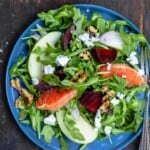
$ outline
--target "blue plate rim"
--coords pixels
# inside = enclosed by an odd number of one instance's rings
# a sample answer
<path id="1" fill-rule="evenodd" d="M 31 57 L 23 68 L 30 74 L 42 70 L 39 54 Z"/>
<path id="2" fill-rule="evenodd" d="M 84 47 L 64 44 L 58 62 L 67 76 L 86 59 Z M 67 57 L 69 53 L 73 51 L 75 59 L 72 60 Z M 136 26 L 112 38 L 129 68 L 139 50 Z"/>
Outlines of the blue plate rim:
<path id="1" fill-rule="evenodd" d="M 40 20 L 38 19 L 34 21 L 26 28 L 25 29 L 19 37 L 14 46 L 13 47 L 13 48 L 8 61 L 6 70 L 5 83 L 5 89 L 6 93 L 7 101 L 9 105 L 9 107 L 11 111 L 11 113 L 17 124 L 22 131 L 28 138 L 29 139 L 36 145 L 43 149 L 43 148 L 38 142 L 36 139 L 32 139 L 30 135 L 26 133 L 14 112 L 13 107 L 12 107 L 10 102 L 9 101 L 9 96 L 7 91 L 8 85 L 9 84 L 10 84 L 8 80 L 9 72 L 9 68 L 10 62 L 13 56 L 13 53 L 15 48 L 18 44 L 18 42 L 27 32 L 28 34 L 28 29 L 29 31 L 32 26 L 36 25 L 36 23 Z M 119 13 L 112 10 L 108 8 L 103 7 L 103 6 L 91 4 L 74 4 L 75 6 L 80 8 L 81 7 L 97 8 L 97 9 L 106 11 L 122 19 L 122 20 L 126 20 L 131 26 L 135 31 L 135 32 L 140 33 L 140 31 L 138 27 L 128 19 Z M 133 137 L 123 145 L 120 148 L 119 146 L 119 150 L 123 149 L 124 148 L 132 142 L 141 134 L 142 128 L 140 128 Z M 54 148 L 56 150 L 57 148 L 55 147 L 51 147 Z"/>

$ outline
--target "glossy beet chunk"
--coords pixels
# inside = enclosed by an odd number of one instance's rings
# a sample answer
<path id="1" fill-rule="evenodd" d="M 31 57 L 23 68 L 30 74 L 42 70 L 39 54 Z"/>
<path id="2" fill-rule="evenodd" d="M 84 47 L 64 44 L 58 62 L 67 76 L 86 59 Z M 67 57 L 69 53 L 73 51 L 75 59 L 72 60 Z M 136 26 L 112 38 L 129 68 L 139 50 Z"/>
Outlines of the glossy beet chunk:
<path id="1" fill-rule="evenodd" d="M 91 112 L 96 113 L 97 110 L 100 106 L 102 102 L 102 96 L 99 92 L 95 92 L 91 90 L 92 91 L 88 91 L 81 97 L 80 102 L 80 104 L 84 106 L 85 108 Z"/>
<path id="2" fill-rule="evenodd" d="M 117 51 L 113 49 L 98 48 L 95 48 L 96 54 L 98 59 L 100 63 L 110 63 L 114 61 L 117 55 Z"/>
<path id="3" fill-rule="evenodd" d="M 39 84 L 35 85 L 35 86 L 40 92 L 41 93 L 45 92 L 46 91 L 51 89 L 53 87 L 51 86 L 47 83 L 44 81 L 40 81 Z"/>
<path id="4" fill-rule="evenodd" d="M 71 40 L 72 40 L 72 36 L 71 31 L 74 30 L 74 29 L 75 28 L 73 24 L 71 27 L 66 30 L 64 34 L 62 43 L 64 50 L 68 48 Z"/>
<path id="5" fill-rule="evenodd" d="M 56 69 L 54 73 L 55 75 L 59 77 L 60 80 L 63 80 L 66 76 L 63 70 L 63 67 L 60 67 L 56 68 Z"/>

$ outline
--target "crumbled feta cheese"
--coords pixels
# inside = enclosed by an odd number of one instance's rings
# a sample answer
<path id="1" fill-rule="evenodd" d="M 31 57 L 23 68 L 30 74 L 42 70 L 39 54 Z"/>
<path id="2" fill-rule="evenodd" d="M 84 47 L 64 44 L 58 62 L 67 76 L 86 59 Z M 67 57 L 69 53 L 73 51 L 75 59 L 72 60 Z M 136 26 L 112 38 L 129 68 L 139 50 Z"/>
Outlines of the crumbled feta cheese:
<path id="1" fill-rule="evenodd" d="M 126 60 L 132 65 L 137 65 L 138 64 L 138 60 L 136 56 L 136 52 L 131 52 L 129 56 Z"/>
<path id="2" fill-rule="evenodd" d="M 94 46 L 93 42 L 91 41 L 84 41 L 85 45 L 88 47 L 89 47 L 92 46 L 90 47 Z"/>
<path id="3" fill-rule="evenodd" d="M 99 40 L 99 34 L 98 33 L 94 35 L 96 36 L 90 36 L 90 34 L 86 32 L 84 33 L 80 35 L 79 35 L 78 39 L 82 41 L 87 47 L 94 46 L 94 42 L 98 42 Z"/>
<path id="4" fill-rule="evenodd" d="M 123 94 L 119 92 L 118 91 L 117 96 L 118 98 L 122 100 L 125 96 L 125 94 Z"/>
<path id="5" fill-rule="evenodd" d="M 34 86 L 35 85 L 39 84 L 39 80 L 36 78 L 32 78 L 32 82 Z"/>
<path id="6" fill-rule="evenodd" d="M 50 65 L 46 65 L 45 67 L 44 65 L 44 74 L 53 74 L 55 70 L 55 68 Z"/>
<path id="7" fill-rule="evenodd" d="M 130 53 L 130 57 L 134 57 L 138 54 L 134 51 L 133 51 Z"/>
<path id="8" fill-rule="evenodd" d="M 84 42 L 85 41 L 89 41 L 90 37 L 89 33 L 86 32 L 80 35 L 79 36 L 78 38 L 82 41 Z"/>
<path id="9" fill-rule="evenodd" d="M 57 55 L 56 61 L 55 61 L 58 66 L 62 66 L 63 67 L 67 64 L 70 59 L 68 56 L 60 55 L 58 57 Z"/>
<path id="10" fill-rule="evenodd" d="M 114 105 L 118 105 L 120 101 L 114 97 L 111 101 L 112 104 Z"/>
<path id="11" fill-rule="evenodd" d="M 98 42 L 100 38 L 100 37 L 99 33 L 96 33 L 95 36 L 92 36 L 91 39 L 92 42 Z"/>
<path id="12" fill-rule="evenodd" d="M 111 134 L 112 129 L 113 128 L 109 126 L 105 126 L 104 129 L 105 134 L 108 136 Z"/>
<path id="13" fill-rule="evenodd" d="M 53 127 L 56 123 L 56 117 L 52 114 L 48 116 L 49 117 L 44 118 L 44 123 L 49 125 L 53 125 Z"/>
<path id="14" fill-rule="evenodd" d="M 95 121 L 94 122 L 95 126 L 95 130 L 98 130 L 101 126 L 101 114 L 100 109 L 98 109 L 96 114 L 95 117 Z"/>
<path id="15" fill-rule="evenodd" d="M 107 63 L 107 70 L 109 71 L 111 68 L 111 64 L 109 63 Z"/>
<path id="16" fill-rule="evenodd" d="M 141 76 L 143 76 L 145 74 L 143 69 L 139 69 L 138 71 Z"/>

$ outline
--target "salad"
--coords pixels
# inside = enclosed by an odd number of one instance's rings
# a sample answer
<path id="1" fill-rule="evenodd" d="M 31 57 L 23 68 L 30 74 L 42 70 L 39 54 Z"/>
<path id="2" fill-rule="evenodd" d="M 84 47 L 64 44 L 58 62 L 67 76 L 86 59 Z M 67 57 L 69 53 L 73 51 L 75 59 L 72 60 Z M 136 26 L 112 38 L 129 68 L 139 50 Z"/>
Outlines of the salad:
<path id="1" fill-rule="evenodd" d="M 82 145 L 86 145 L 92 142 L 96 139 L 102 140 L 108 137 L 111 142 L 111 135 L 115 135 L 127 132 L 136 132 L 140 126 L 143 120 L 142 115 L 145 103 L 138 95 L 145 90 L 146 85 L 143 72 L 140 68 L 138 58 L 140 47 L 148 47 L 147 41 L 143 34 L 138 34 L 130 32 L 130 26 L 126 21 L 120 20 L 113 21 L 104 19 L 99 13 L 94 12 L 89 19 L 77 8 L 73 5 L 65 5 L 56 10 L 50 10 L 47 12 L 42 12 L 38 14 L 40 20 L 42 25 L 37 24 L 35 29 L 32 29 L 30 35 L 22 40 L 26 42 L 28 54 L 18 58 L 16 63 L 10 68 L 11 84 L 18 92 L 18 96 L 15 102 L 16 109 L 19 109 L 19 121 L 24 124 L 29 125 L 37 132 L 38 139 L 44 136 L 45 142 L 50 143 L 53 137 L 58 137 L 60 143 L 61 149 L 69 149 L 64 137 L 65 136 L 74 142 Z"/>

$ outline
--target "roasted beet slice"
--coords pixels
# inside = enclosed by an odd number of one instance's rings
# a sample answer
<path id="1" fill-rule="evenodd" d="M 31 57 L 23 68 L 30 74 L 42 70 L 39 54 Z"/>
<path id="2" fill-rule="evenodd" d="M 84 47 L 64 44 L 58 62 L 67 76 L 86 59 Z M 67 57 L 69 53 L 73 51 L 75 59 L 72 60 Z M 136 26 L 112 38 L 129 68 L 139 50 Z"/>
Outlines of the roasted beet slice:
<path id="1" fill-rule="evenodd" d="M 54 73 L 55 75 L 59 77 L 60 80 L 63 80 L 66 76 L 63 70 L 63 67 L 60 67 L 56 68 L 56 69 Z"/>
<path id="2" fill-rule="evenodd" d="M 41 93 L 45 92 L 46 91 L 51 89 L 53 87 L 51 86 L 47 83 L 44 81 L 40 81 L 39 84 L 35 85 L 35 86 L 40 92 Z"/>
<path id="3" fill-rule="evenodd" d="M 101 93 L 97 92 L 95 92 L 91 90 L 92 91 L 88 91 L 85 93 L 84 94 L 81 98 L 80 100 L 80 104 L 84 106 L 85 108 L 91 112 L 96 113 L 97 110 L 100 106 L 102 102 L 102 97 Z"/>
<path id="4" fill-rule="evenodd" d="M 72 36 L 71 31 L 74 30 L 75 26 L 73 25 L 65 31 L 63 38 L 62 43 L 64 50 L 68 48 L 71 40 L 72 40 Z"/>
<path id="5" fill-rule="evenodd" d="M 118 52 L 114 49 L 110 49 L 100 48 L 95 48 L 96 53 L 98 60 L 102 63 L 110 63 L 114 61 L 116 57 L 117 53 Z"/>

